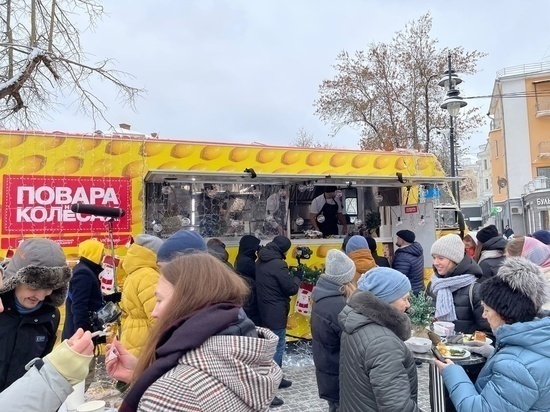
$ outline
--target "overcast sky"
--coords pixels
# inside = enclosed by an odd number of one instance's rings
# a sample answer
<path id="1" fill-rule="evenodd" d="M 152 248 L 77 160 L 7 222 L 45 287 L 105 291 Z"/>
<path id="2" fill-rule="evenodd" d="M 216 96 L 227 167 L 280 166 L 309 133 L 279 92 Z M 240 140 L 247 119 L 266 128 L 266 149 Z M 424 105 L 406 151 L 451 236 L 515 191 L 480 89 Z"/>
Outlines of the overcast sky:
<path id="1" fill-rule="evenodd" d="M 439 39 L 440 47 L 462 46 L 468 50 L 476 49 L 489 54 L 479 62 L 479 73 L 474 76 L 462 76 L 465 82 L 461 87 L 463 96 L 486 95 L 491 93 L 496 71 L 502 68 L 550 59 L 550 37 L 548 33 L 549 0 L 514 1 L 510 0 L 463 1 L 375 0 L 199 0 L 169 1 L 118 0 L 104 2 L 107 15 L 94 31 L 82 34 L 83 45 L 93 61 L 109 56 L 117 59 L 116 68 L 134 74 L 131 84 L 148 89 L 147 94 L 139 100 L 137 113 L 116 104 L 108 84 L 100 83 L 94 87 L 111 104 L 106 116 L 114 124 L 125 122 L 141 132 L 159 132 L 161 138 L 170 138 L 248 143 L 289 144 L 302 126 L 318 140 L 330 142 L 339 147 L 358 148 L 359 132 L 352 129 L 343 130 L 334 138 L 330 138 L 331 129 L 315 116 L 313 103 L 318 96 L 318 88 L 323 79 L 333 78 L 332 66 L 339 51 L 365 50 L 371 41 L 386 42 L 408 22 L 428 11 L 433 15 L 432 37 Z M 52 120 L 43 122 L 42 127 L 46 131 L 89 132 L 99 128 L 107 131 L 108 126 L 74 114 L 73 108 L 51 113 Z M 475 149 L 487 136 L 487 126 L 469 142 Z M 468 103 L 482 106 L 482 113 L 486 113 L 489 101 L 485 99 Z"/>

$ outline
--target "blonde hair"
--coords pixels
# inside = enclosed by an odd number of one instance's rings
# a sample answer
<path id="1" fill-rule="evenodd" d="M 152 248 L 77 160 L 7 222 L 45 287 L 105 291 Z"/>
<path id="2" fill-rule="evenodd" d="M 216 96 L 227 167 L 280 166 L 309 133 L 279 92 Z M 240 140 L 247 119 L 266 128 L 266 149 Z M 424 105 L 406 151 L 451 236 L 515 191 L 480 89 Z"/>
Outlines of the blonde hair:
<path id="1" fill-rule="evenodd" d="M 227 302 L 242 306 L 248 297 L 249 289 L 245 281 L 220 260 L 210 254 L 204 252 L 188 254 L 180 256 L 165 264 L 161 269 L 161 275 L 174 287 L 169 309 L 162 312 L 156 322 L 151 332 L 147 343 L 140 357 L 132 378 L 132 384 L 156 359 L 156 348 L 161 337 L 168 328 L 180 319 L 210 305 L 222 302 Z"/>
<path id="2" fill-rule="evenodd" d="M 356 289 L 356 285 L 352 282 L 349 282 L 344 284 L 339 288 L 340 292 L 344 297 L 349 298 L 351 295 Z"/>
<path id="3" fill-rule="evenodd" d="M 524 236 L 514 236 L 514 238 L 508 241 L 508 242 L 505 248 L 505 253 L 509 256 L 522 256 L 523 249 L 525 241 L 525 240 Z"/>

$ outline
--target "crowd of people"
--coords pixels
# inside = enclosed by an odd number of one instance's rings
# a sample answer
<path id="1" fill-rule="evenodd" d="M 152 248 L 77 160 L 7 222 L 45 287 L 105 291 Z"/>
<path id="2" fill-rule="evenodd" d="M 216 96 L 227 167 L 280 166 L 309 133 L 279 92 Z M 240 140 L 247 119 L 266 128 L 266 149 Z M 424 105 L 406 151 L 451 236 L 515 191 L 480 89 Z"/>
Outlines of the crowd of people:
<path id="1" fill-rule="evenodd" d="M 285 403 L 276 390 L 293 385 L 282 373 L 290 299 L 299 291 L 303 272 L 289 269 L 286 259 L 292 240 L 279 234 L 263 247 L 255 236 L 242 236 L 235 264 L 229 263 L 224 243 L 214 238 L 208 242 L 195 231 L 181 230 L 165 240 L 146 234 L 137 236 L 122 264 L 127 273 L 121 295 L 103 296 L 98 278 L 104 253 L 102 242 L 91 239 L 80 244 L 78 264 L 71 270 L 59 245 L 48 239 L 34 238 L 23 241 L 5 269 L 0 286 L 0 403 L 5 411 L 56 411 L 72 390 L 72 386 L 89 376 L 95 340 L 90 315 L 106 304 L 106 300 L 119 301 L 124 313 L 121 337 L 106 346 L 105 360 L 108 374 L 127 388 L 119 411 L 201 410 L 262 411 Z M 484 365 L 464 367 L 436 361 L 447 389 L 447 410 L 467 411 L 535 411 L 550 410 L 550 317 L 546 316 L 550 301 L 550 247 L 535 237 L 513 236 L 507 240 L 491 225 L 462 239 L 457 235 L 445 235 L 430 245 L 434 271 L 425 287 L 423 249 L 410 230 L 397 231 L 397 250 L 391 262 L 378 254 L 375 239 L 358 235 L 346 237 L 341 250 L 328 250 L 323 271 L 313 289 L 311 321 L 313 352 L 319 396 L 327 401 L 329 411 L 417 411 L 417 364 L 405 341 L 411 337 L 411 324 L 407 314 L 411 294 L 427 293 L 434 299 L 436 319 L 454 322 L 456 333 L 486 332 L 496 343 L 470 349 L 488 358 Z M 63 303 L 67 311 L 62 343 L 54 348 Z"/>

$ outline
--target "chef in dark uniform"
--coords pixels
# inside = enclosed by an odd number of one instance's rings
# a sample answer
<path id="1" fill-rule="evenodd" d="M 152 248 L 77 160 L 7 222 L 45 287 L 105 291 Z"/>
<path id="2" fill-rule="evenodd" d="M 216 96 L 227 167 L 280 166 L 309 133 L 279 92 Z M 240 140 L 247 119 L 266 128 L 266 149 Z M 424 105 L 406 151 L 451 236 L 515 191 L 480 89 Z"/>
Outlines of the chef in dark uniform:
<path id="1" fill-rule="evenodd" d="M 310 220 L 314 229 L 323 233 L 323 237 L 327 237 L 333 235 L 338 235 L 338 223 L 342 224 L 342 233 L 343 235 L 347 234 L 347 225 L 343 210 L 342 204 L 340 198 L 336 196 L 337 187 L 333 186 L 327 186 L 324 193 L 314 199 L 310 206 Z"/>

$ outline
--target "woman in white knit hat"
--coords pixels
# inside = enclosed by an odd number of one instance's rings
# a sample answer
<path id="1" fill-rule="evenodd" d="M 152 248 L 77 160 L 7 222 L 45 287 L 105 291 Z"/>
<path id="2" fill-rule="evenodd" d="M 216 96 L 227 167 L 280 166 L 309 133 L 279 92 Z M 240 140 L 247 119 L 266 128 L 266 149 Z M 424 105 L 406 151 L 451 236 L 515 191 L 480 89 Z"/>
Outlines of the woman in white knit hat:
<path id="1" fill-rule="evenodd" d="M 433 259 L 434 273 L 431 278 L 427 289 L 429 294 L 434 298 L 436 306 L 435 316 L 438 320 L 453 322 L 455 326 L 455 332 L 469 334 L 480 331 L 490 334 L 491 330 L 489 324 L 483 317 L 483 309 L 479 292 L 479 284 L 477 280 L 482 277 L 483 272 L 479 266 L 469 255 L 465 254 L 465 247 L 461 238 L 455 234 L 450 234 L 440 238 L 432 245 L 431 252 Z M 464 368 L 471 380 L 475 381 L 481 369 L 477 364 Z M 446 405 L 448 411 L 454 411 L 454 407 L 446 393 Z"/>
<path id="2" fill-rule="evenodd" d="M 482 276 L 482 271 L 478 264 L 469 256 L 465 254 L 465 246 L 459 235 L 451 234 L 442 237 L 433 244 L 431 250 L 434 271 L 427 289 L 429 294 L 434 298 L 436 305 L 435 317 L 441 321 L 454 322 L 456 332 L 467 333 L 472 333 L 478 330 L 490 331 L 489 325 L 482 317 L 483 310 L 479 296 L 477 280 Z"/>
<path id="3" fill-rule="evenodd" d="M 311 319 L 311 325 L 313 341 L 313 354 L 316 371 L 318 389 L 320 398 L 327 400 L 329 404 L 329 411 L 337 411 L 339 407 L 339 375 L 340 339 L 341 331 L 338 321 L 338 316 L 346 304 L 347 299 L 355 289 L 353 281 L 356 269 L 354 262 L 344 253 L 335 249 L 328 250 L 325 266 L 325 273 L 321 275 L 312 293 L 313 305 Z"/>

